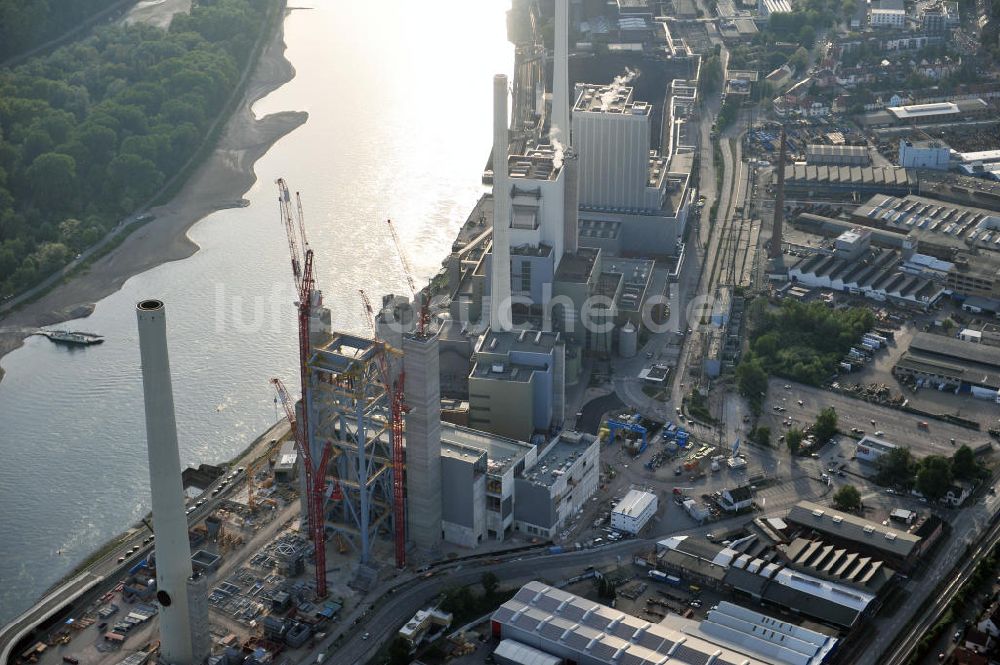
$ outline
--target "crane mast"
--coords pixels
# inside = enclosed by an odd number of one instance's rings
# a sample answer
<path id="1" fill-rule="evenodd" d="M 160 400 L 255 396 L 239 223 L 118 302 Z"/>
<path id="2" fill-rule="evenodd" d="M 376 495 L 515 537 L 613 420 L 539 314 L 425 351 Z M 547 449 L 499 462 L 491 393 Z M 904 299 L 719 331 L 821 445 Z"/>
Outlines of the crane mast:
<path id="1" fill-rule="evenodd" d="M 325 529 L 323 513 L 323 497 L 326 462 L 329 458 L 330 446 L 325 446 L 319 467 L 314 467 L 309 449 L 309 406 L 308 363 L 310 352 L 310 331 L 315 283 L 313 268 L 313 251 L 309 246 L 305 231 L 304 219 L 300 196 L 296 193 L 296 214 L 293 214 L 290 192 L 284 179 L 280 178 L 276 180 L 279 190 L 279 204 L 282 223 L 285 229 L 290 254 L 293 277 L 297 294 L 299 362 L 302 402 L 301 417 L 296 441 L 305 462 L 308 516 L 310 536 L 315 545 L 316 595 L 320 598 L 326 597 Z M 287 392 L 278 390 L 287 414 L 291 413 L 290 424 L 294 419 L 294 408 L 286 403 L 289 398 Z"/>
<path id="2" fill-rule="evenodd" d="M 395 558 L 397 568 L 402 569 L 406 565 L 405 538 L 404 472 L 405 464 L 405 456 L 403 444 L 403 415 L 406 409 L 404 402 L 405 371 L 401 369 L 398 377 L 393 383 L 385 352 L 378 355 L 378 367 L 381 379 L 390 401 L 390 428 L 392 449 L 393 487 L 393 511 Z M 375 320 L 375 314 L 370 300 L 363 289 L 358 290 L 363 302 L 366 317 L 373 339 L 387 347 L 379 338 Z"/>

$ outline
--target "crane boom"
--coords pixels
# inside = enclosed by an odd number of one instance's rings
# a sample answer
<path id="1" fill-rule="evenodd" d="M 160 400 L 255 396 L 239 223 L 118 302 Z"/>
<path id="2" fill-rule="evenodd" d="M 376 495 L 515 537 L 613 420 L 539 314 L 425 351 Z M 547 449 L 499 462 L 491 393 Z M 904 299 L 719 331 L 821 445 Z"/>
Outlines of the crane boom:
<path id="1" fill-rule="evenodd" d="M 323 509 L 326 462 L 329 458 L 331 448 L 327 444 L 318 467 L 313 465 L 309 453 L 309 389 L 308 362 L 311 351 L 310 332 L 315 283 L 313 262 L 314 254 L 307 241 L 300 197 L 296 194 L 296 215 L 292 213 L 290 193 L 286 182 L 282 177 L 276 180 L 279 190 L 279 206 L 291 257 L 292 271 L 298 299 L 296 303 L 298 320 L 299 362 L 302 402 L 299 443 L 306 463 L 306 499 L 310 532 L 315 547 L 316 593 L 318 598 L 326 597 L 325 529 Z M 289 398 L 286 390 L 283 400 Z"/>
<path id="2" fill-rule="evenodd" d="M 418 317 L 416 323 L 417 332 L 421 337 L 425 336 L 428 327 L 429 319 L 429 315 L 428 298 L 421 296 L 417 288 L 413 275 L 413 271 L 407 258 L 399 237 L 392 223 L 391 219 L 387 219 L 387 224 L 398 256 L 402 265 L 404 272 L 414 303 L 420 300 L 418 313 Z"/>

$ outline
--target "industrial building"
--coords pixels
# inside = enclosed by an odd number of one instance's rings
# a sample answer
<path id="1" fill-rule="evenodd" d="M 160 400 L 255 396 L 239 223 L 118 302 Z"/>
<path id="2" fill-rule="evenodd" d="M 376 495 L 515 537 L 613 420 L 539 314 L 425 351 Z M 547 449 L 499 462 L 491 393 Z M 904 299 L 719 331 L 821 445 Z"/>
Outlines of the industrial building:
<path id="1" fill-rule="evenodd" d="M 876 523 L 854 515 L 805 501 L 801 501 L 790 510 L 786 521 L 822 535 L 834 543 L 842 543 L 873 556 L 880 557 L 892 566 L 905 569 L 910 567 L 917 559 L 922 551 L 921 540 L 919 536 Z"/>
<path id="2" fill-rule="evenodd" d="M 789 198 L 853 198 L 859 195 L 882 193 L 897 195 L 905 195 L 917 189 L 917 179 L 911 171 L 896 167 L 860 166 L 833 166 L 796 163 L 785 165 L 785 181 L 786 193 Z"/>
<path id="3" fill-rule="evenodd" d="M 871 229 L 859 227 L 843 232 L 836 240 L 832 251 L 820 251 L 802 258 L 788 270 L 788 277 L 791 282 L 814 288 L 824 288 L 861 295 L 880 302 L 889 302 L 926 309 L 933 305 L 944 293 L 943 286 L 928 277 L 922 276 L 908 266 L 903 253 L 871 246 Z"/>
<path id="4" fill-rule="evenodd" d="M 865 435 L 858 441 L 855 452 L 856 458 L 860 461 L 868 463 L 875 463 L 884 455 L 890 452 L 898 446 L 882 439 L 874 437 L 869 435 Z"/>
<path id="5" fill-rule="evenodd" d="M 898 152 L 898 159 L 900 166 L 907 168 L 928 169 L 945 171 L 950 167 L 951 153 L 950 148 L 940 140 L 913 140 L 903 139 L 899 141 Z"/>
<path id="6" fill-rule="evenodd" d="M 920 252 L 951 261 L 957 250 L 967 250 L 971 247 L 992 251 L 1000 251 L 1000 215 L 989 210 L 956 204 L 914 195 L 899 197 L 886 194 L 876 194 L 853 212 L 852 219 L 868 226 L 891 229 L 910 235 L 919 242 Z"/>
<path id="7" fill-rule="evenodd" d="M 862 166 L 869 166 L 872 162 L 866 146 L 810 144 L 805 149 L 806 164 L 815 165 Z"/>
<path id="8" fill-rule="evenodd" d="M 583 665 L 612 665 L 625 662 L 641 665 L 652 665 L 667 661 L 687 665 L 701 665 L 709 661 L 745 665 L 764 665 L 781 661 L 758 658 L 714 640 L 709 635 L 697 636 L 693 634 L 697 624 L 672 615 L 657 625 L 538 582 L 529 582 L 491 616 L 493 635 L 502 639 L 511 639 L 548 654 Z"/>
<path id="9" fill-rule="evenodd" d="M 658 500 L 656 494 L 635 489 L 631 489 L 618 503 L 611 512 L 611 528 L 624 533 L 635 535 L 639 533 L 656 513 L 658 505 Z"/>
<path id="10" fill-rule="evenodd" d="M 894 106 L 863 114 L 858 121 L 863 127 L 872 128 L 895 126 L 901 126 L 954 123 L 986 117 L 990 114 L 990 107 L 983 99 L 974 98 L 921 104 Z"/>
<path id="11" fill-rule="evenodd" d="M 544 433 L 561 425 L 565 417 L 563 399 L 565 388 L 565 346 L 557 332 L 525 331 L 506 333 L 490 329 L 478 341 L 469 378 L 469 423 L 473 427 L 516 439 L 530 441 L 535 433 Z"/>
<path id="12" fill-rule="evenodd" d="M 596 490 L 599 478 L 599 443 L 595 436 L 573 432 L 562 432 L 539 446 L 479 431 L 444 423 L 441 432 L 442 537 L 445 541 L 465 547 L 474 547 L 488 539 L 503 541 L 515 532 L 535 537 L 551 538 Z"/>
<path id="13" fill-rule="evenodd" d="M 575 432 L 563 432 L 551 440 L 539 453 L 534 467 L 526 468 L 515 481 L 515 492 L 513 509 L 515 530 L 529 536 L 552 538 L 563 528 L 569 518 L 580 511 L 597 490 L 600 475 L 599 440 L 592 435 Z"/>
<path id="14" fill-rule="evenodd" d="M 276 482 L 285 483 L 290 483 L 294 481 L 296 477 L 298 465 L 298 454 L 296 450 L 296 443 L 292 440 L 288 440 L 283 443 L 280 449 L 275 464 L 273 473 Z"/>
<path id="15" fill-rule="evenodd" d="M 978 344 L 946 336 L 917 332 L 906 350 L 893 369 L 895 375 L 911 377 L 920 383 L 934 387 L 943 385 L 962 392 L 970 392 L 979 397 L 997 400 L 1000 389 L 1000 348 L 983 344 Z"/>

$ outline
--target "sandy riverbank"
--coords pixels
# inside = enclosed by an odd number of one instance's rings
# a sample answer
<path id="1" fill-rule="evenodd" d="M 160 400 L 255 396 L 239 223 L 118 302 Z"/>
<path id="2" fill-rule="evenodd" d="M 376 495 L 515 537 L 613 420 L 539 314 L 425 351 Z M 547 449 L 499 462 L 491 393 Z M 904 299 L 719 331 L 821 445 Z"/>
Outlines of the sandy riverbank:
<path id="1" fill-rule="evenodd" d="M 30 330 L 90 315 L 97 301 L 118 290 L 127 279 L 163 263 L 187 258 L 199 248 L 188 236 L 187 231 L 193 224 L 215 211 L 240 205 L 241 197 L 255 182 L 254 164 L 278 140 L 305 122 L 308 114 L 294 111 L 275 113 L 256 120 L 251 111 L 252 104 L 294 77 L 294 69 L 284 55 L 283 25 L 276 32 L 265 48 L 247 85 L 243 101 L 228 122 L 213 153 L 191 176 L 176 197 L 166 204 L 151 210 L 156 219 L 134 231 L 116 248 L 93 263 L 85 272 L 81 272 L 35 301 L 24 306 L 0 319 L 0 358 L 23 344 L 27 333 L 17 331 Z"/>

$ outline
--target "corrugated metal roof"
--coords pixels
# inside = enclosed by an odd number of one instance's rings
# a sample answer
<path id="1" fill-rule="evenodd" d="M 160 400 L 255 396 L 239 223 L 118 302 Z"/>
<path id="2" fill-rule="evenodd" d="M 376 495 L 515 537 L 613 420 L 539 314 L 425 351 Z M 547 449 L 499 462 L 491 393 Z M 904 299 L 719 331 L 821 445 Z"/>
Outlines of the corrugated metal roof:
<path id="1" fill-rule="evenodd" d="M 547 654 L 515 640 L 509 639 L 503 639 L 494 651 L 494 655 L 520 665 L 559 665 L 562 661 L 560 658 Z"/>

